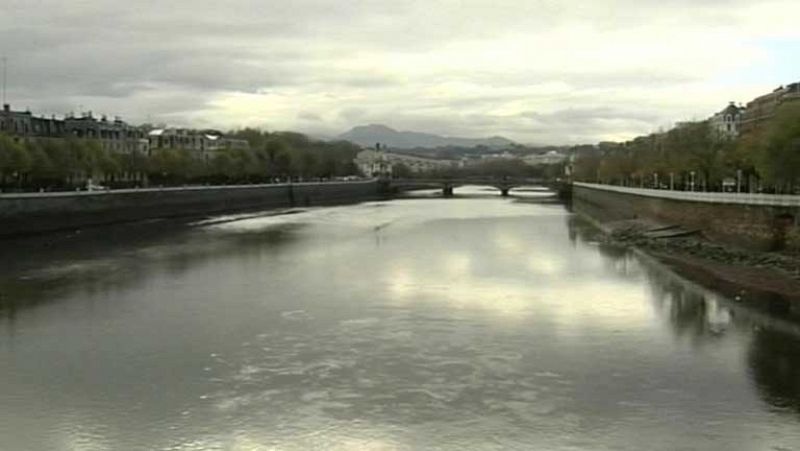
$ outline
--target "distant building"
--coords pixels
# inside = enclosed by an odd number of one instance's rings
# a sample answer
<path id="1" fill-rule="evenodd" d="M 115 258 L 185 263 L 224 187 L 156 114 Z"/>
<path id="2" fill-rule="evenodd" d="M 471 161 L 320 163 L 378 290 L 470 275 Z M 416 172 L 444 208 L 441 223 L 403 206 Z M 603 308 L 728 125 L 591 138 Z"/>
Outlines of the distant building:
<path id="1" fill-rule="evenodd" d="M 21 112 L 11 110 L 10 105 L 4 103 L 2 113 L 0 113 L 0 132 L 12 135 L 25 137 L 30 135 L 33 130 L 32 121 L 33 123 L 33 114 L 29 111 Z"/>
<path id="2" fill-rule="evenodd" d="M 49 118 L 32 116 L 31 121 L 32 135 L 37 137 L 52 138 L 56 138 L 63 137 L 66 133 L 66 124 L 64 120 L 58 119 L 54 116 Z"/>
<path id="3" fill-rule="evenodd" d="M 741 121 L 741 129 L 742 133 L 758 130 L 773 117 L 777 108 L 783 103 L 800 99 L 800 81 L 786 86 L 781 86 L 769 93 L 758 97 L 747 103 L 746 108 Z"/>
<path id="4" fill-rule="evenodd" d="M 197 158 L 210 158 L 215 152 L 225 149 L 250 149 L 249 141 L 225 137 L 222 133 L 214 130 L 198 131 L 183 129 L 150 129 L 130 125 L 118 118 L 111 120 L 104 116 L 97 118 L 91 112 L 83 113 L 79 116 L 69 115 L 63 119 L 36 117 L 29 111 L 14 111 L 7 103 L 0 112 L 0 133 L 5 133 L 18 138 L 59 138 L 74 137 L 82 139 L 95 140 L 107 151 L 130 154 L 134 152 L 150 155 L 152 149 L 183 149 L 191 151 Z"/>
<path id="5" fill-rule="evenodd" d="M 401 164 L 409 168 L 410 171 L 415 173 L 426 172 L 439 169 L 444 169 L 461 166 L 463 162 L 451 160 L 442 160 L 376 150 L 368 149 L 358 152 L 354 162 L 364 175 L 368 177 L 374 177 L 382 175 L 390 175 L 394 167 Z"/>
<path id="6" fill-rule="evenodd" d="M 176 149 L 187 150 L 191 152 L 193 156 L 207 160 L 211 159 L 218 151 L 226 149 L 239 149 L 246 150 L 250 148 L 248 140 L 228 138 L 216 131 L 197 131 L 185 129 L 168 128 L 166 129 L 157 129 L 151 130 L 148 134 L 148 142 L 150 150 L 163 149 Z"/>
<path id="7" fill-rule="evenodd" d="M 559 164 L 566 161 L 569 158 L 565 155 L 554 150 L 552 150 L 542 154 L 536 154 L 524 156 L 522 159 L 526 164 L 533 166 Z"/>
<path id="8" fill-rule="evenodd" d="M 710 124 L 717 137 L 724 139 L 733 139 L 737 137 L 739 133 L 743 116 L 746 109 L 741 106 L 737 106 L 734 102 L 730 102 L 725 108 L 712 116 L 710 120 Z"/>
<path id="9" fill-rule="evenodd" d="M 8 133 L 6 134 L 22 137 L 61 137 L 64 133 L 64 121 L 54 118 L 36 117 L 29 111 L 12 111 L 10 105 L 6 104 L 0 114 L 0 133 Z"/>
<path id="10" fill-rule="evenodd" d="M 89 112 L 77 117 L 70 115 L 64 119 L 64 130 L 67 135 L 83 139 L 97 139 L 105 150 L 120 153 L 147 152 L 145 131 L 137 127 L 132 126 L 117 118 L 110 120 L 103 116 L 99 119 Z"/>
<path id="11" fill-rule="evenodd" d="M 6 104 L 0 114 L 0 132 L 24 139 L 33 138 L 64 138 L 72 136 L 80 138 L 97 140 L 105 150 L 123 153 L 147 151 L 143 148 L 145 132 L 118 119 L 112 121 L 105 118 L 97 119 L 90 113 L 85 113 L 79 117 L 69 116 L 63 119 L 59 119 L 53 116 L 49 118 L 35 116 L 29 111 L 20 112 L 11 110 L 10 105 Z"/>
<path id="12" fill-rule="evenodd" d="M 516 155 L 508 151 L 504 151 L 500 153 L 484 153 L 480 155 L 481 160 L 500 159 L 514 159 L 518 157 Z"/>

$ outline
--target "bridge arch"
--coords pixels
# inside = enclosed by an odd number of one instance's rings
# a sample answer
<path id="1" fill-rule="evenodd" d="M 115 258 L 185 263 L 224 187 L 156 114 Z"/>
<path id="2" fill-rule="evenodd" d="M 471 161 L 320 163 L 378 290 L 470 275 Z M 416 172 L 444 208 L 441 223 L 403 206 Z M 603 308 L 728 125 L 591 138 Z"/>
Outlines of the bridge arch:
<path id="1" fill-rule="evenodd" d="M 409 179 L 390 179 L 385 181 L 387 189 L 391 192 L 419 189 L 441 189 L 443 196 L 448 197 L 453 196 L 456 188 L 460 186 L 473 185 L 491 187 L 497 190 L 501 196 L 506 197 L 510 195 L 512 189 L 527 186 L 542 186 L 546 184 L 544 180 L 531 178 L 490 178 L 462 177 L 460 178 L 431 178 Z"/>

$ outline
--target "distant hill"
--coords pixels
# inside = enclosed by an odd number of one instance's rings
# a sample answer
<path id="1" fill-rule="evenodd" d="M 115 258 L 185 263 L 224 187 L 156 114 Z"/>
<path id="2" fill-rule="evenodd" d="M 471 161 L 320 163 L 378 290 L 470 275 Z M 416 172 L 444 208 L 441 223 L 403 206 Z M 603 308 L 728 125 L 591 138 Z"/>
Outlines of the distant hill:
<path id="1" fill-rule="evenodd" d="M 466 138 L 441 136 L 433 134 L 409 131 L 398 131 L 384 125 L 376 124 L 358 126 L 338 136 L 338 138 L 350 141 L 363 146 L 374 146 L 377 142 L 392 148 L 412 149 L 416 148 L 457 147 L 466 147 L 485 146 L 493 149 L 506 147 L 515 144 L 511 140 L 497 136 L 486 138 Z"/>

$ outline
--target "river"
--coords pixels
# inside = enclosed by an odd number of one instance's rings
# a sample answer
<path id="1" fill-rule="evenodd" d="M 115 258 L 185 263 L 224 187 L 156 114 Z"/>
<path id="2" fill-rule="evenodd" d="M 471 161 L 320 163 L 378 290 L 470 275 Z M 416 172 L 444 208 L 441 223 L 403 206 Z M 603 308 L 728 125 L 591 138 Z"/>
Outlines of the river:
<path id="1" fill-rule="evenodd" d="M 542 192 L 522 191 L 510 198 L 473 186 L 448 199 L 425 195 L 346 206 L 305 209 L 278 214 L 227 216 L 188 224 L 155 221 L 3 242 L 0 279 L 0 449 L 12 451 L 157 450 L 501 450 L 787 450 L 800 448 L 800 339 L 795 325 L 761 313 L 749 312 L 674 278 L 666 271 L 627 251 L 598 245 L 594 230 L 557 203 L 544 201 Z"/>

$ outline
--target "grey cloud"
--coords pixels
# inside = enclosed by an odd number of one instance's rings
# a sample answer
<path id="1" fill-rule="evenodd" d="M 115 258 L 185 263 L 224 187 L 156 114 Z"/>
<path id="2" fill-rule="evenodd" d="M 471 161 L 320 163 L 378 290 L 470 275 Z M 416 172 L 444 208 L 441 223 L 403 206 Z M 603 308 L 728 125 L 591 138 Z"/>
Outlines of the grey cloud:
<path id="1" fill-rule="evenodd" d="M 599 30 L 644 29 L 659 21 L 679 29 L 686 21 L 704 22 L 716 27 L 732 22 L 738 7 L 752 4 L 743 0 L 678 0 L 674 2 L 630 0 L 573 4 L 552 0 L 493 2 L 484 0 L 387 2 L 383 0 L 299 0 L 287 1 L 231 0 L 227 1 L 193 0 L 120 2 L 116 0 L 2 0 L 0 7 L 0 53 L 9 56 L 9 99 L 16 105 L 30 107 L 41 112 L 67 112 L 78 107 L 122 115 L 129 119 L 212 125 L 221 117 L 214 101 L 229 94 L 324 95 L 340 100 L 325 116 L 344 129 L 362 122 L 385 122 L 398 128 L 468 136 L 506 134 L 558 141 L 647 129 L 664 118 L 649 107 L 625 108 L 614 100 L 614 91 L 633 87 L 645 90 L 699 81 L 682 70 L 648 70 L 564 72 L 533 64 L 525 70 L 500 73 L 496 70 L 443 69 L 441 73 L 421 71 L 407 75 L 395 73 L 403 66 L 383 67 L 377 62 L 370 68 L 372 55 L 391 55 L 401 62 L 406 55 L 423 59 L 437 50 L 463 42 L 479 42 L 497 37 L 521 35 L 566 24 L 587 24 Z M 488 89 L 447 98 L 426 98 L 417 91 L 444 81 L 465 81 Z M 300 105 L 287 116 L 301 126 L 322 126 L 315 106 Z M 522 99 L 532 112 L 505 118 L 482 112 Z M 562 83 L 569 85 L 570 94 L 529 94 L 531 84 Z M 535 113 L 537 102 L 561 98 L 576 105 L 553 112 Z M 346 64 L 351 56 L 361 63 L 357 68 Z M 585 94 L 589 90 L 607 90 L 606 94 Z M 519 57 L 536 59 L 535 51 Z"/>
<path id="2" fill-rule="evenodd" d="M 298 115 L 298 119 L 304 120 L 305 121 L 309 121 L 318 122 L 323 121 L 322 117 L 319 115 L 315 113 L 311 112 L 300 112 Z"/>
<path id="3" fill-rule="evenodd" d="M 440 133 L 453 136 L 481 136 L 502 135 L 511 137 L 527 143 L 541 144 L 592 143 L 607 135 L 645 133 L 652 128 L 652 123 L 665 120 L 662 116 L 647 110 L 630 110 L 606 107 L 564 109 L 549 113 L 528 112 L 510 116 L 494 116 L 477 113 L 451 115 L 447 117 L 417 113 L 388 115 L 371 117 L 372 121 L 388 124 L 397 129 Z"/>
<path id="4" fill-rule="evenodd" d="M 344 120 L 351 122 L 362 121 L 369 114 L 365 109 L 357 107 L 347 107 L 338 112 L 338 116 Z"/>
<path id="5" fill-rule="evenodd" d="M 554 144 L 560 142 L 583 143 L 589 143 L 597 141 L 597 137 L 612 135 L 645 133 L 652 130 L 654 124 L 665 121 L 664 116 L 649 110 L 624 109 L 611 107 L 595 107 L 591 108 L 570 108 L 547 113 L 528 112 L 520 114 L 521 123 L 527 124 L 532 136 L 541 143 Z"/>
<path id="6" fill-rule="evenodd" d="M 638 121 L 638 122 L 649 123 L 661 119 L 660 115 L 654 112 L 645 110 L 624 109 L 612 107 L 592 107 L 588 108 L 568 108 L 548 113 L 528 112 L 522 113 L 520 116 L 538 121 L 544 125 L 550 125 L 566 123 L 584 124 L 594 122 L 613 120 Z"/>

